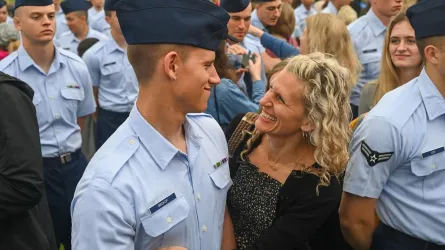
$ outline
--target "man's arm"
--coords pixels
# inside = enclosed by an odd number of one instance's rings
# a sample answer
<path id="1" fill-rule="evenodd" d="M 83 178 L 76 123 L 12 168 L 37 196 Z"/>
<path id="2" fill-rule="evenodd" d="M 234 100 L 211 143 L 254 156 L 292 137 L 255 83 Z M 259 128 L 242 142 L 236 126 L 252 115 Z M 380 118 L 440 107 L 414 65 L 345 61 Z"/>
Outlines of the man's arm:
<path id="1" fill-rule="evenodd" d="M 343 194 L 339 212 L 341 224 L 342 232 L 347 242 L 356 250 L 366 250 L 370 248 L 372 241 L 372 236 L 377 224 L 375 211 L 377 199 L 356 196 L 356 195 L 345 192 Z"/>
<path id="2" fill-rule="evenodd" d="M 19 91 L 16 87 L 5 85 L 0 88 L 0 220 L 16 214 L 24 212 L 36 206 L 40 201 L 44 191 L 43 170 L 40 141 L 35 109 L 30 98 Z"/>

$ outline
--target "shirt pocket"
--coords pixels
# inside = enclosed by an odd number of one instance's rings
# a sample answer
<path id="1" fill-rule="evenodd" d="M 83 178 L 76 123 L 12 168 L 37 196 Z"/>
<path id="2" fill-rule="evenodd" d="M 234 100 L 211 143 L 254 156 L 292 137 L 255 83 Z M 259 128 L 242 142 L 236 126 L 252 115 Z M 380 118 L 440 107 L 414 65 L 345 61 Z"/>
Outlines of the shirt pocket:
<path id="1" fill-rule="evenodd" d="M 47 121 L 45 118 L 44 102 L 39 94 L 34 94 L 33 99 L 32 101 L 35 107 L 36 111 L 36 115 L 39 127 L 42 127 L 45 123 Z"/>
<path id="2" fill-rule="evenodd" d="M 209 174 L 211 180 L 214 185 L 215 190 L 216 194 L 215 197 L 216 197 L 215 201 L 216 215 L 224 215 L 225 208 L 228 189 L 231 187 L 232 183 L 229 170 L 228 163 L 225 163 L 211 172 Z M 224 221 L 222 217 L 218 226 L 221 227 Z"/>
<path id="3" fill-rule="evenodd" d="M 414 160 L 411 161 L 411 170 L 414 175 L 423 178 L 422 183 L 422 189 L 424 200 L 428 202 L 439 203 L 445 203 L 445 182 L 444 184 L 445 176 L 445 152 L 441 152 L 427 157 Z"/>
<path id="4" fill-rule="evenodd" d="M 119 85 L 121 81 L 120 76 L 120 74 L 122 67 L 120 67 L 116 61 L 111 61 L 107 62 L 104 62 L 100 67 L 101 74 L 104 81 L 100 82 L 100 84 L 105 84 L 106 86 L 104 87 L 110 87 Z"/>
<path id="5" fill-rule="evenodd" d="M 142 216 L 141 220 L 144 230 L 146 234 L 152 237 L 157 237 L 164 234 L 177 225 L 188 217 L 189 211 L 189 205 L 183 195 L 179 197 L 169 203 L 155 212 L 153 213 L 148 212 L 148 215 Z M 182 229 L 186 231 L 186 228 Z"/>
<path id="6" fill-rule="evenodd" d="M 67 88 L 61 90 L 61 94 L 63 98 L 67 103 L 70 113 L 72 113 L 76 116 L 78 108 L 80 102 L 84 100 L 85 96 L 84 92 L 82 88 Z"/>
<path id="7" fill-rule="evenodd" d="M 359 59 L 363 66 L 364 78 L 371 80 L 377 79 L 378 75 L 379 75 L 380 69 L 381 54 L 377 52 L 373 52 L 371 53 L 363 53 L 361 54 Z"/>

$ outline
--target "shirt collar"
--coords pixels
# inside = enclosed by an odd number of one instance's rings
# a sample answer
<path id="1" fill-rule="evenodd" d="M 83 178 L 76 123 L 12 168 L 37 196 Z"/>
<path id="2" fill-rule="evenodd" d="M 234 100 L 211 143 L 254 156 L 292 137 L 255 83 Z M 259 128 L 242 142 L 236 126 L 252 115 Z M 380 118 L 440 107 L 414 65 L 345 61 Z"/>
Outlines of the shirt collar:
<path id="1" fill-rule="evenodd" d="M 64 15 L 63 11 L 61 6 L 60 5 L 58 12 L 57 10 L 56 16 L 60 16 Z"/>
<path id="2" fill-rule="evenodd" d="M 180 151 L 175 147 L 167 140 L 155 129 L 144 119 L 138 110 L 135 104 L 129 116 L 129 124 L 139 138 L 139 139 L 150 154 L 158 166 L 164 171 L 168 165 L 172 160 Z M 184 127 L 186 140 L 192 142 L 195 147 L 196 145 L 199 149 L 199 142 L 202 138 L 192 127 L 188 117 L 186 117 Z M 189 157 L 189 161 L 196 158 L 196 154 Z"/>
<path id="3" fill-rule="evenodd" d="M 432 81 L 429 77 L 424 68 L 418 77 L 417 83 L 418 89 L 419 87 L 420 94 L 425 106 L 429 120 L 433 120 L 441 115 L 445 114 L 445 102 L 444 98 Z"/>
<path id="4" fill-rule="evenodd" d="M 116 50 L 120 51 L 121 52 L 125 53 L 125 52 L 116 42 L 113 38 L 106 40 L 106 43 L 107 41 L 109 46 L 108 51 L 109 53 L 114 52 Z"/>
<path id="5" fill-rule="evenodd" d="M 330 0 L 327 6 L 328 9 L 330 9 L 330 12 L 333 14 L 337 15 L 338 13 L 338 12 L 337 8 L 333 5 L 331 1 Z"/>
<path id="6" fill-rule="evenodd" d="M 18 50 L 19 67 L 22 72 L 24 71 L 31 66 L 33 66 L 37 69 L 41 71 L 43 73 L 41 69 L 33 60 L 29 55 L 27 51 L 24 49 L 23 45 L 21 45 Z M 58 49 L 55 45 L 55 56 L 49 70 L 48 75 L 54 72 L 57 72 L 62 66 L 66 65 L 66 63 L 64 59 L 60 54 L 59 47 Z"/>
<path id="7" fill-rule="evenodd" d="M 375 14 L 371 8 L 366 15 L 368 17 L 369 23 L 373 32 L 375 36 L 377 36 L 385 32 L 387 28 L 382 22 Z"/>
<path id="8" fill-rule="evenodd" d="M 86 38 L 85 36 L 85 40 L 87 38 L 91 38 L 93 34 L 94 30 L 89 26 L 88 27 L 88 32 Z M 75 33 L 70 32 L 71 38 L 72 36 L 72 41 L 74 41 L 78 43 L 82 42 L 73 34 Z"/>
<path id="9" fill-rule="evenodd" d="M 262 23 L 259 18 L 257 14 L 257 10 L 254 10 L 251 15 L 251 24 L 260 29 L 263 31 L 267 32 L 267 29 L 266 28 Z"/>

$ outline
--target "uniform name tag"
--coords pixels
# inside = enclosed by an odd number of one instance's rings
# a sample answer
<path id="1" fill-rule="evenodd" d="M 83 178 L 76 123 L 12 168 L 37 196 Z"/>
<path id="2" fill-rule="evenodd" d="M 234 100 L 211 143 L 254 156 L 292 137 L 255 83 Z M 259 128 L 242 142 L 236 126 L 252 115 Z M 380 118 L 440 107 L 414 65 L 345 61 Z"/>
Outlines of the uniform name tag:
<path id="1" fill-rule="evenodd" d="M 214 168 L 218 168 L 219 167 L 225 163 L 227 162 L 227 157 L 224 158 L 220 161 L 215 164 L 214 167 Z"/>
<path id="2" fill-rule="evenodd" d="M 150 208 L 149 210 L 152 215 L 154 213 L 171 202 L 177 198 L 175 193 L 173 193 L 155 205 Z"/>
<path id="3" fill-rule="evenodd" d="M 371 49 L 369 50 L 364 50 L 363 52 L 364 54 L 369 53 L 377 52 L 377 49 Z"/>
<path id="4" fill-rule="evenodd" d="M 439 147 L 441 148 L 434 149 L 430 151 L 423 153 L 422 154 L 422 158 L 424 158 L 440 153 L 445 151 L 445 148 L 443 147 Z"/>

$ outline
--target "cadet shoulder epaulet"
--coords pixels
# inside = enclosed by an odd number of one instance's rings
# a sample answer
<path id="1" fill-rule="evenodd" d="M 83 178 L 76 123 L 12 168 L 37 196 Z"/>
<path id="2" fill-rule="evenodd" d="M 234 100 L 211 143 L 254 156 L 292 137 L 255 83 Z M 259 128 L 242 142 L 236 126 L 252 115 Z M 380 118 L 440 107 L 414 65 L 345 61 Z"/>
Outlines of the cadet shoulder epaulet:
<path id="1" fill-rule="evenodd" d="M 95 174 L 94 178 L 100 178 L 111 184 L 113 180 L 119 171 L 124 167 L 126 162 L 131 158 L 139 147 L 140 144 L 138 136 L 131 135 L 122 139 L 121 143 L 117 145 L 114 149 L 112 149 L 101 157 L 101 156 L 95 159 L 93 158 L 94 162 L 92 164 L 101 166 Z"/>
<path id="2" fill-rule="evenodd" d="M 351 36 L 355 36 L 359 34 L 366 26 L 368 23 L 367 17 L 363 16 L 352 23 L 348 25 L 348 30 L 351 35 Z"/>
<path id="3" fill-rule="evenodd" d="M 2 71 L 7 67 L 17 58 L 18 54 L 18 52 L 16 51 L 12 53 L 5 58 L 0 61 L 0 71 Z"/>
<path id="4" fill-rule="evenodd" d="M 59 49 L 58 51 L 63 55 L 71 59 L 75 59 L 74 60 L 83 64 L 84 64 L 84 62 L 79 56 L 75 54 L 70 51 L 60 48 Z"/>

